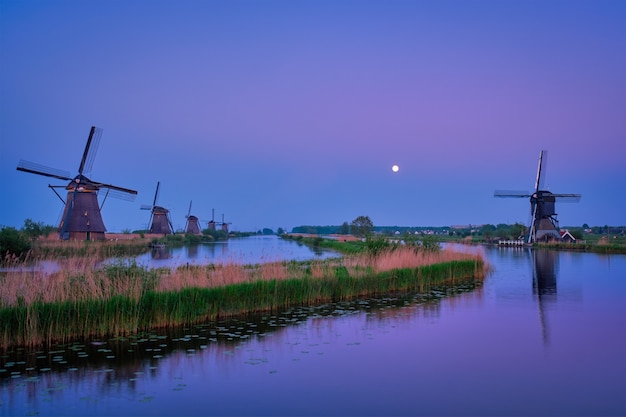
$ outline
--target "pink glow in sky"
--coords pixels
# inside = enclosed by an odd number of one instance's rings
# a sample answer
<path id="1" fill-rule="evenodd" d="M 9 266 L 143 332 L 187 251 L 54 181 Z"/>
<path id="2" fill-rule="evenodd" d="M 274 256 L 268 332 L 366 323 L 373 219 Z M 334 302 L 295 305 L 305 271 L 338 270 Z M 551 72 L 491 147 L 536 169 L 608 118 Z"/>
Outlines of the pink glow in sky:
<path id="1" fill-rule="evenodd" d="M 554 192 L 583 194 L 580 203 L 556 205 L 561 225 L 626 225 L 626 1 L 124 1 L 0 1 L 0 190 L 5 200 L 0 211 L 0 224 L 21 227 L 25 218 L 56 225 L 63 207 L 48 187 L 49 179 L 15 170 L 20 158 L 76 173 L 91 125 L 104 128 L 92 178 L 139 191 L 135 203 L 108 199 L 101 212 L 109 231 L 144 228 L 150 215 L 138 207 L 151 203 L 157 181 L 161 182 L 160 204 L 170 209 L 175 228 L 183 228 L 190 199 L 197 217 L 209 221 L 213 207 L 219 220 L 223 214 L 234 230 L 337 224 L 368 214 L 376 225 L 426 226 L 528 222 L 530 205 L 525 201 L 493 198 L 494 189 L 532 190 L 540 149 L 550 152 L 546 185 Z M 390 170 L 393 163 L 402 167 L 396 174 Z"/>

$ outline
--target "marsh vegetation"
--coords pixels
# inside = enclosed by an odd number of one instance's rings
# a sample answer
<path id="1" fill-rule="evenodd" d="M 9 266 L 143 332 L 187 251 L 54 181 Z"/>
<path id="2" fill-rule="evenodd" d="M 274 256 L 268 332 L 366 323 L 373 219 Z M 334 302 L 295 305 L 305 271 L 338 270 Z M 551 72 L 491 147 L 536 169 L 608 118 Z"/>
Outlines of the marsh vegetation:
<path id="1" fill-rule="evenodd" d="M 301 262 L 287 261 L 251 265 L 230 263 L 222 265 L 187 265 L 176 268 L 151 269 L 121 260 L 117 263 L 98 265 L 97 257 L 77 256 L 57 259 L 61 267 L 53 273 L 25 268 L 15 268 L 10 272 L 0 273 L 0 346 L 44 344 L 84 337 L 127 335 L 151 328 L 201 322 L 253 312 L 270 311 L 296 305 L 311 305 L 332 301 L 348 300 L 363 296 L 399 292 L 422 292 L 434 285 L 453 285 L 460 282 L 479 282 L 487 274 L 481 253 L 468 253 L 452 250 L 427 251 L 412 247 L 388 247 L 375 252 L 365 251 L 341 258 Z"/>

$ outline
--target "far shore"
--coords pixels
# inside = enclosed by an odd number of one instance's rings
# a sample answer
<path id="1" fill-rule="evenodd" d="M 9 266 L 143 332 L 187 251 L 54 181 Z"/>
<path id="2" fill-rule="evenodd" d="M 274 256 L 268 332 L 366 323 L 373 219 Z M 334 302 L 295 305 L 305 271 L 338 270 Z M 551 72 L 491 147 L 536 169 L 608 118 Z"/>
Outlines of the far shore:
<path id="1" fill-rule="evenodd" d="M 149 240 L 161 238 L 163 237 L 163 234 L 150 234 L 128 233 L 104 233 L 107 241 L 127 240 L 142 239 Z M 46 237 L 40 236 L 37 240 L 46 241 L 57 241 L 61 240 L 58 233 L 52 233 Z"/>
<path id="2" fill-rule="evenodd" d="M 363 239 L 354 235 L 334 234 L 324 234 L 324 235 L 304 233 L 287 233 L 287 235 L 292 236 L 301 236 L 304 238 L 313 238 L 318 237 L 340 241 L 344 242 L 351 241 L 359 241 Z"/>

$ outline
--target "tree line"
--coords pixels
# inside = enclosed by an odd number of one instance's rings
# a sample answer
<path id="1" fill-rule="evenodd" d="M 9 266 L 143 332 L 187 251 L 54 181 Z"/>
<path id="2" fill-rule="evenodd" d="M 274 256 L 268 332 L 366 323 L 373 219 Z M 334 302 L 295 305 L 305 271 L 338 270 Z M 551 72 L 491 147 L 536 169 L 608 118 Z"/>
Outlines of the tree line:
<path id="1" fill-rule="evenodd" d="M 373 223 L 369 216 L 360 215 L 349 223 L 345 221 L 339 226 L 298 226 L 292 228 L 292 233 L 314 234 L 323 235 L 335 234 L 346 235 L 351 234 L 357 236 L 366 236 L 374 232 L 375 228 Z"/>

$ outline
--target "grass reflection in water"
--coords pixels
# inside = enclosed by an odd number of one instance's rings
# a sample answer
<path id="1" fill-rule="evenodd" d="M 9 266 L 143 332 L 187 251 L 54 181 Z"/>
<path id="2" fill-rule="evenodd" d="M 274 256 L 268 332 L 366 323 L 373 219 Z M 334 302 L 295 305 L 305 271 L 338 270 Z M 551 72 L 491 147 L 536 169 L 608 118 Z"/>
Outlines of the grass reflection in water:
<path id="1" fill-rule="evenodd" d="M 0 356 L 0 381 L 17 380 L 21 383 L 46 382 L 50 386 L 54 374 L 74 374 L 78 377 L 88 372 L 99 374 L 109 374 L 113 380 L 131 382 L 148 377 L 159 369 L 159 362 L 171 355 L 194 355 L 209 349 L 214 349 L 226 356 L 232 356 L 252 340 L 274 336 L 286 328 L 301 325 L 308 322 L 360 314 L 382 319 L 390 315 L 397 317 L 403 314 L 404 309 L 420 306 L 422 314 L 433 314 L 438 308 L 440 298 L 453 296 L 475 290 L 477 283 L 468 283 L 453 286 L 435 287 L 425 294 L 406 293 L 377 298 L 370 298 L 317 305 L 287 308 L 270 314 L 250 314 L 237 318 L 200 323 L 190 326 L 178 326 L 140 333 L 131 336 L 106 339 L 93 339 L 64 344 L 52 344 L 49 350 L 21 347 L 6 350 Z M 244 360 L 247 365 L 267 364 L 267 357 L 251 357 Z M 300 353 L 312 353 L 316 346 L 302 348 Z M 315 354 L 324 354 L 317 348 Z"/>

